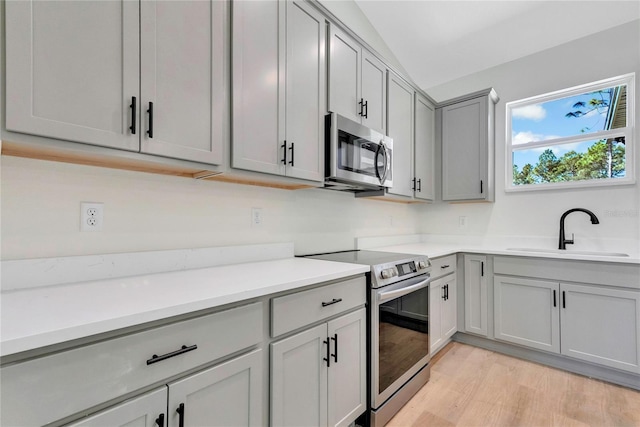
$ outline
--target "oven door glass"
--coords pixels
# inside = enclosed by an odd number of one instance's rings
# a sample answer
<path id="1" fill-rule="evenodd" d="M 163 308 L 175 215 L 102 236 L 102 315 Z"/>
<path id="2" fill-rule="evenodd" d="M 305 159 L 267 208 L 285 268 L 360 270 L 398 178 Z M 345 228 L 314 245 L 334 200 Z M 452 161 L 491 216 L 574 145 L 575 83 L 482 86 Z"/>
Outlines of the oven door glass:
<path id="1" fill-rule="evenodd" d="M 429 294 L 429 288 L 425 287 L 411 293 L 378 305 L 378 317 L 379 321 L 378 342 L 379 361 L 378 368 L 378 394 L 382 394 L 385 390 L 422 359 L 429 354 L 428 318 Z"/>
<path id="2" fill-rule="evenodd" d="M 342 130 L 338 130 L 338 138 L 337 165 L 338 169 L 344 170 L 375 178 L 380 178 L 380 174 L 384 172 L 386 166 L 384 149 L 378 144 L 370 141 L 350 134 Z"/>

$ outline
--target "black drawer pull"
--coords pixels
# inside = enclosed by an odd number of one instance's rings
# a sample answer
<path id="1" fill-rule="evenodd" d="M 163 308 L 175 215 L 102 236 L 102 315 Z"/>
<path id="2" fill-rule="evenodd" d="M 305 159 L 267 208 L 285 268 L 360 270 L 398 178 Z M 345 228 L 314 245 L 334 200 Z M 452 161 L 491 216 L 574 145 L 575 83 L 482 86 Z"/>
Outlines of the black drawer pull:
<path id="1" fill-rule="evenodd" d="M 131 130 L 131 134 L 136 134 L 136 122 L 137 100 L 135 96 L 133 96 L 132 99 L 130 106 L 131 110 L 131 121 L 132 121 L 131 125 L 129 129 Z"/>
<path id="2" fill-rule="evenodd" d="M 328 336 L 326 340 L 327 341 L 323 340 L 323 344 L 326 344 L 327 346 L 326 354 L 326 358 L 323 358 L 323 361 L 326 361 L 327 365 L 327 367 L 330 367 L 330 356 L 331 358 L 330 351 L 330 340 Z"/>
<path id="3" fill-rule="evenodd" d="M 185 407 L 184 403 L 180 403 L 178 409 L 177 407 L 176 411 L 179 415 L 179 427 L 184 427 L 185 415 Z"/>
<path id="4" fill-rule="evenodd" d="M 197 349 L 197 345 L 188 346 L 184 345 L 180 349 L 160 356 L 154 354 L 151 359 L 146 360 L 146 364 L 149 365 L 162 361 L 172 357 L 192 351 Z"/>
<path id="5" fill-rule="evenodd" d="M 160 414 L 156 420 L 155 421 L 156 425 L 159 427 L 164 427 L 164 414 Z"/>
<path id="6" fill-rule="evenodd" d="M 334 347 L 335 353 L 331 356 L 334 358 L 334 362 L 337 363 L 338 361 L 338 337 L 337 333 L 333 335 L 335 336 L 330 339 L 334 341 Z"/>
<path id="7" fill-rule="evenodd" d="M 147 113 L 149 114 L 149 118 L 147 134 L 148 134 L 149 138 L 153 138 L 153 102 L 149 102 Z"/>
<path id="8" fill-rule="evenodd" d="M 335 299 L 335 298 L 331 300 L 333 301 L 327 302 L 322 302 L 322 307 L 324 307 L 338 303 L 342 301 L 342 298 Z"/>
<path id="9" fill-rule="evenodd" d="M 556 290 L 553 290 L 553 307 L 556 307 L 557 306 L 556 299 Z"/>
<path id="10" fill-rule="evenodd" d="M 442 264 L 441 269 L 445 269 L 450 267 L 450 265 L 443 265 Z"/>

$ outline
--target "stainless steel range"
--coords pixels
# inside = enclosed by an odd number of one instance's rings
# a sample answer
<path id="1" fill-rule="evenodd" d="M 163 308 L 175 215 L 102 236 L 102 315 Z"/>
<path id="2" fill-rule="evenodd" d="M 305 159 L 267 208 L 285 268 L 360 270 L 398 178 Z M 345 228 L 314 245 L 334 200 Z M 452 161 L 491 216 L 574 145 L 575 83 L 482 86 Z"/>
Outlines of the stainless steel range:
<path id="1" fill-rule="evenodd" d="M 427 256 L 358 250 L 354 250 L 307 256 L 315 259 L 368 265 L 372 267 L 366 278 L 369 288 L 367 309 L 368 317 L 368 367 L 369 411 L 364 423 L 376 427 L 385 425 L 395 414 L 429 379 L 430 366 L 428 301 L 431 264 Z"/>

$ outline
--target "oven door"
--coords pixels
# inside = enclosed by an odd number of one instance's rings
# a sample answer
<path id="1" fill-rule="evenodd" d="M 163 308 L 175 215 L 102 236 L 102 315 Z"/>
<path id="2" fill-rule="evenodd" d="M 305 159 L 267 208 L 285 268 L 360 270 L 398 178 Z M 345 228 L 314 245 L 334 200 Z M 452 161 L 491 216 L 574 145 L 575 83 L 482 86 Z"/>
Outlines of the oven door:
<path id="1" fill-rule="evenodd" d="M 394 284 L 372 290 L 371 321 L 372 366 L 371 381 L 371 404 L 374 409 L 379 407 L 430 361 L 429 342 L 429 320 L 428 316 L 430 275 L 426 274 Z"/>

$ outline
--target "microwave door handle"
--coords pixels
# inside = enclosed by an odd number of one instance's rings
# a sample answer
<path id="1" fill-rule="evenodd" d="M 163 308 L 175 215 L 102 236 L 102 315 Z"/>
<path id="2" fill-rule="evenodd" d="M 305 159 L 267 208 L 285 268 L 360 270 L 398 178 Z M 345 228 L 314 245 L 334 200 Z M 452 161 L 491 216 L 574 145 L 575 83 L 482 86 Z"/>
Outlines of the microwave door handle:
<path id="1" fill-rule="evenodd" d="M 383 292 L 378 294 L 378 302 L 380 303 L 406 295 L 428 286 L 430 282 L 430 277 L 413 285 L 399 289 L 391 291 Z"/>
<path id="2" fill-rule="evenodd" d="M 389 160 L 389 153 L 387 148 L 384 143 L 384 141 L 381 141 L 379 145 L 381 147 L 384 154 L 384 173 L 381 179 L 381 184 L 384 184 L 388 176 L 389 171 L 390 167 Z"/>
<path id="3" fill-rule="evenodd" d="M 382 176 L 381 177 L 380 172 L 378 166 L 378 157 L 383 147 L 379 144 L 378 143 L 377 148 L 375 153 L 374 162 L 374 171 L 375 169 L 376 176 L 381 183 L 384 182 L 384 175 Z M 386 166 L 386 159 L 385 161 L 385 168 Z"/>

